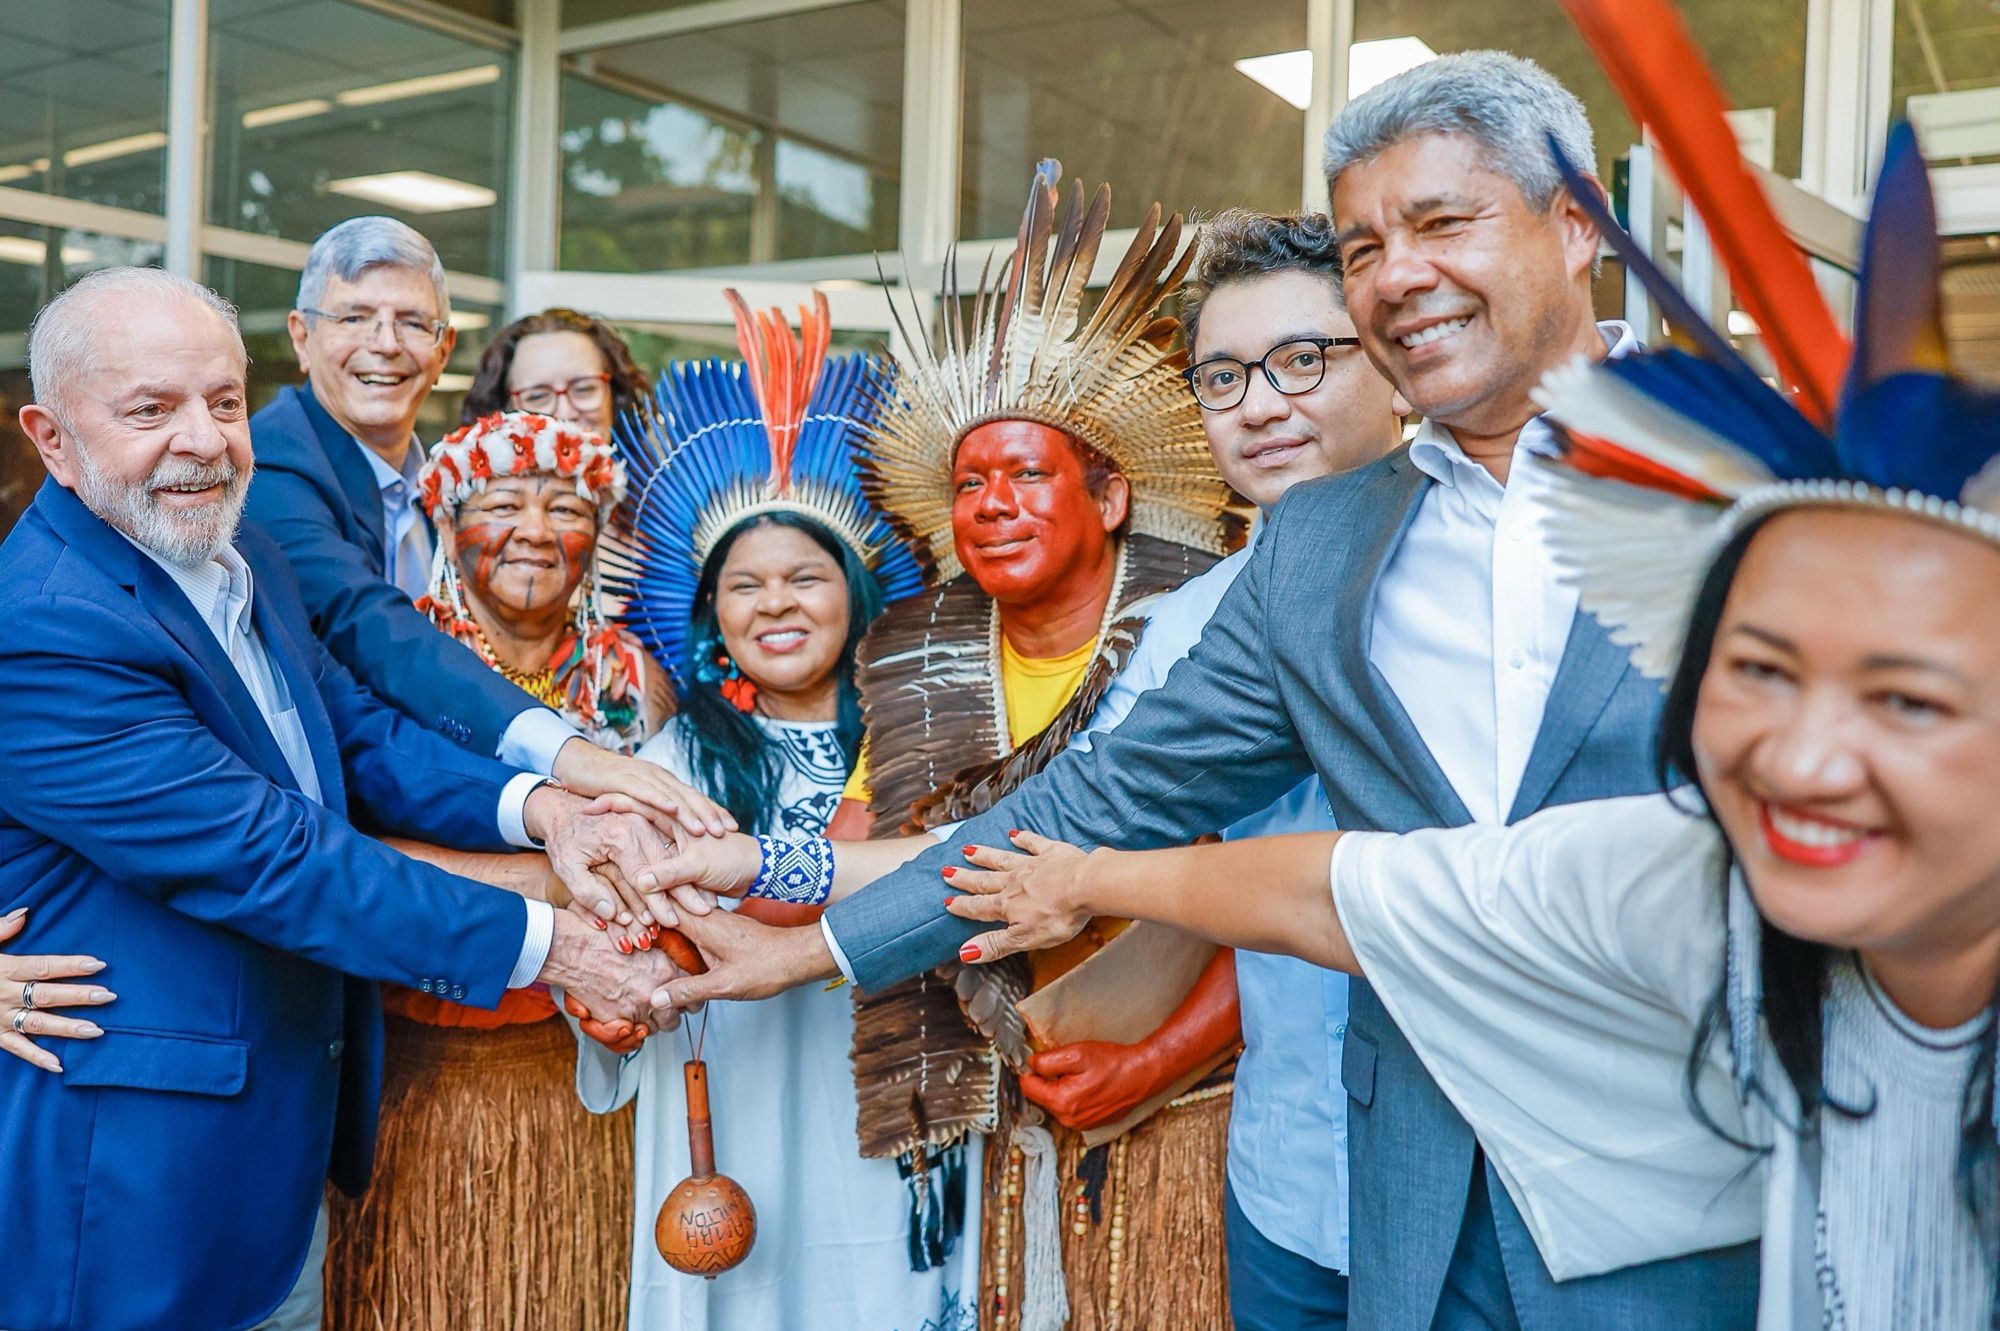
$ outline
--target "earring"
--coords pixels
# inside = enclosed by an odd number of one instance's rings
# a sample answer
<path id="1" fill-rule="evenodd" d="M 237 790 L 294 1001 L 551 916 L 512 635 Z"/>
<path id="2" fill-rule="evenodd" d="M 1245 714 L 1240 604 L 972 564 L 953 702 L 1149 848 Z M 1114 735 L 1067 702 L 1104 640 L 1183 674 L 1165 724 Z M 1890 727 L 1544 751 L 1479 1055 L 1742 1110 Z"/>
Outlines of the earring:
<path id="1" fill-rule="evenodd" d="M 755 683 L 744 676 L 719 637 L 700 640 L 695 647 L 696 679 L 700 682 L 716 685 L 720 694 L 739 711 L 747 714 L 754 711 L 758 689 Z"/>

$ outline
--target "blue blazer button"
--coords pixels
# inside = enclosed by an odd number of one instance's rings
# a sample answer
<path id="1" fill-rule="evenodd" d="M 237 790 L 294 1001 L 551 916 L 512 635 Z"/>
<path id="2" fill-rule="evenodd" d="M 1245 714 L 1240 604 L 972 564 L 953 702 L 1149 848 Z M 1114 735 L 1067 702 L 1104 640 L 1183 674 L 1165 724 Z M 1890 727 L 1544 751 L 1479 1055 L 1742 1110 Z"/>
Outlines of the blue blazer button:
<path id="1" fill-rule="evenodd" d="M 339 1060 L 344 1052 L 345 1044 L 344 1039 L 335 1039 L 326 1046 L 326 1054 L 329 1060 Z"/>
<path id="2" fill-rule="evenodd" d="M 451 992 L 451 996 L 454 1000 L 458 1000 L 462 1001 L 466 996 L 466 988 L 462 985 L 453 985 Z"/>

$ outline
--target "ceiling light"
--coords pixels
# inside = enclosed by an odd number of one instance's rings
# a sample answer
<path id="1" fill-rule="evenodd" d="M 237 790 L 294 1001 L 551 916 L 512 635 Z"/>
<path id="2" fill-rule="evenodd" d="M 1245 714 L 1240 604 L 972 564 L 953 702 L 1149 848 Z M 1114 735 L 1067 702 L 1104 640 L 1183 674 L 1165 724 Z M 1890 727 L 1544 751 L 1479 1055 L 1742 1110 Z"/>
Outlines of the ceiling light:
<path id="1" fill-rule="evenodd" d="M 333 109 L 333 103 L 323 98 L 314 98 L 259 108 L 245 112 L 240 119 L 244 128 L 253 129 L 323 114 Z"/>
<path id="2" fill-rule="evenodd" d="M 50 164 L 48 158 L 39 158 L 29 163 L 16 164 L 0 167 L 0 184 L 46 172 Z"/>
<path id="3" fill-rule="evenodd" d="M 462 332 L 482 330 L 490 325 L 491 317 L 488 313 L 476 310 L 453 309 L 448 316 L 448 321 L 451 327 Z"/>
<path id="4" fill-rule="evenodd" d="M 497 63 L 336 92 L 333 99 L 344 106 L 363 106 L 479 86 L 497 81 L 502 73 Z"/>
<path id="5" fill-rule="evenodd" d="M 39 267 L 46 263 L 46 243 L 41 240 L 17 236 L 0 236 L 0 262 Z M 61 261 L 68 266 L 89 262 L 96 258 L 95 252 L 86 246 L 66 245 L 61 250 Z"/>
<path id="6" fill-rule="evenodd" d="M 79 166 L 166 147 L 168 135 L 162 131 L 151 131 L 83 146 L 66 151 L 62 156 L 66 166 Z"/>
<path id="7" fill-rule="evenodd" d="M 1310 106 L 1313 64 L 1311 51 L 1298 50 L 1241 59 L 1234 62 L 1234 68 L 1296 108 L 1304 111 Z"/>
<path id="8" fill-rule="evenodd" d="M 334 180 L 326 186 L 332 192 L 363 199 L 413 213 L 436 213 L 491 206 L 497 201 L 496 192 L 489 188 L 420 171 L 399 171 Z"/>
<path id="9" fill-rule="evenodd" d="M 1436 52 L 1414 35 L 1352 43 L 1349 48 L 1349 83 L 1347 94 L 1350 100 L 1394 76 L 1436 57 Z M 1314 61 L 1309 50 L 1297 50 L 1236 60 L 1233 67 L 1299 110 L 1310 108 Z"/>
<path id="10" fill-rule="evenodd" d="M 1352 43 L 1349 49 L 1348 99 L 1353 99 L 1387 80 L 1436 58 L 1436 52 L 1415 35 Z"/>

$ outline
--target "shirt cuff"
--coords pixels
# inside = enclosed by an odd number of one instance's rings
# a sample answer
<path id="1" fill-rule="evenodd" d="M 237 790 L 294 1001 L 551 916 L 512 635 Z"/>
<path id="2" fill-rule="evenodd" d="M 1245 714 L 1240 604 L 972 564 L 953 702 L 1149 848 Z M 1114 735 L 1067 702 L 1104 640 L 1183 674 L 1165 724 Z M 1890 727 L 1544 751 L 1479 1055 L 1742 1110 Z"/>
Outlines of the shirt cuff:
<path id="1" fill-rule="evenodd" d="M 525 829 L 525 803 L 532 793 L 551 779 L 531 771 L 522 771 L 513 776 L 502 789 L 497 814 L 498 829 L 501 837 L 507 844 L 525 850 L 541 848 Z"/>
<path id="2" fill-rule="evenodd" d="M 527 912 L 526 929 L 521 951 L 507 983 L 509 989 L 523 988 L 533 983 L 540 974 L 546 962 L 552 943 L 554 927 L 554 907 L 548 902 L 530 899 L 525 901 Z"/>
<path id="3" fill-rule="evenodd" d="M 838 942 L 826 917 L 822 914 L 819 924 L 825 942 L 835 964 L 843 978 L 851 984 L 856 983 L 853 969 Z"/>
<path id="4" fill-rule="evenodd" d="M 532 707 L 517 715 L 503 732 L 496 756 L 504 764 L 552 777 L 557 752 L 570 738 L 581 738 L 581 732 L 548 707 Z"/>

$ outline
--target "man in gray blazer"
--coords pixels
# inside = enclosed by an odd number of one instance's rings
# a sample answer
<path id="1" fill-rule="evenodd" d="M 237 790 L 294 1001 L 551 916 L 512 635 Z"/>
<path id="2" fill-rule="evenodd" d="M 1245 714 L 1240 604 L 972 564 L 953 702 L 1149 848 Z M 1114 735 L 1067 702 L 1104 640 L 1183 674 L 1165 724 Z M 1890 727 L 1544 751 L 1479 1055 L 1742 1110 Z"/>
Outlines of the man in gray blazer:
<path id="1" fill-rule="evenodd" d="M 1562 584 L 1540 537 L 1554 440 L 1529 397 L 1543 373 L 1575 356 L 1619 354 L 1632 343 L 1629 328 L 1594 322 L 1590 292 L 1599 233 L 1557 178 L 1546 144 L 1552 135 L 1573 162 L 1596 160 L 1581 104 L 1535 64 L 1496 52 L 1446 56 L 1383 84 L 1346 107 L 1327 134 L 1327 162 L 1347 303 L 1368 354 L 1427 421 L 1410 447 L 1356 471 L 1295 487 L 1277 506 L 1250 560 L 1189 657 L 1088 753 L 1071 752 L 959 832 L 958 841 L 1000 846 L 1017 826 L 1080 844 L 1141 848 L 1183 842 L 1263 806 L 1316 771 L 1339 827 L 1396 831 L 1521 818 L 1547 806 L 1654 789 L 1654 736 L 1660 697 Z M 1341 1071 L 1349 1099 L 1354 1327 L 1654 1331 L 1752 1326 L 1756 1291 L 1755 1245 L 1693 1254 L 1556 1284 L 1478 1145 L 1365 983 L 1355 983 Z M 759 995 L 841 971 L 869 991 L 954 958 L 980 928 L 944 912 L 942 869 L 959 861 L 956 846 L 936 848 L 828 909 L 822 929 L 770 932 L 721 913 L 689 925 L 713 969 L 669 986 L 674 1002 Z"/>

